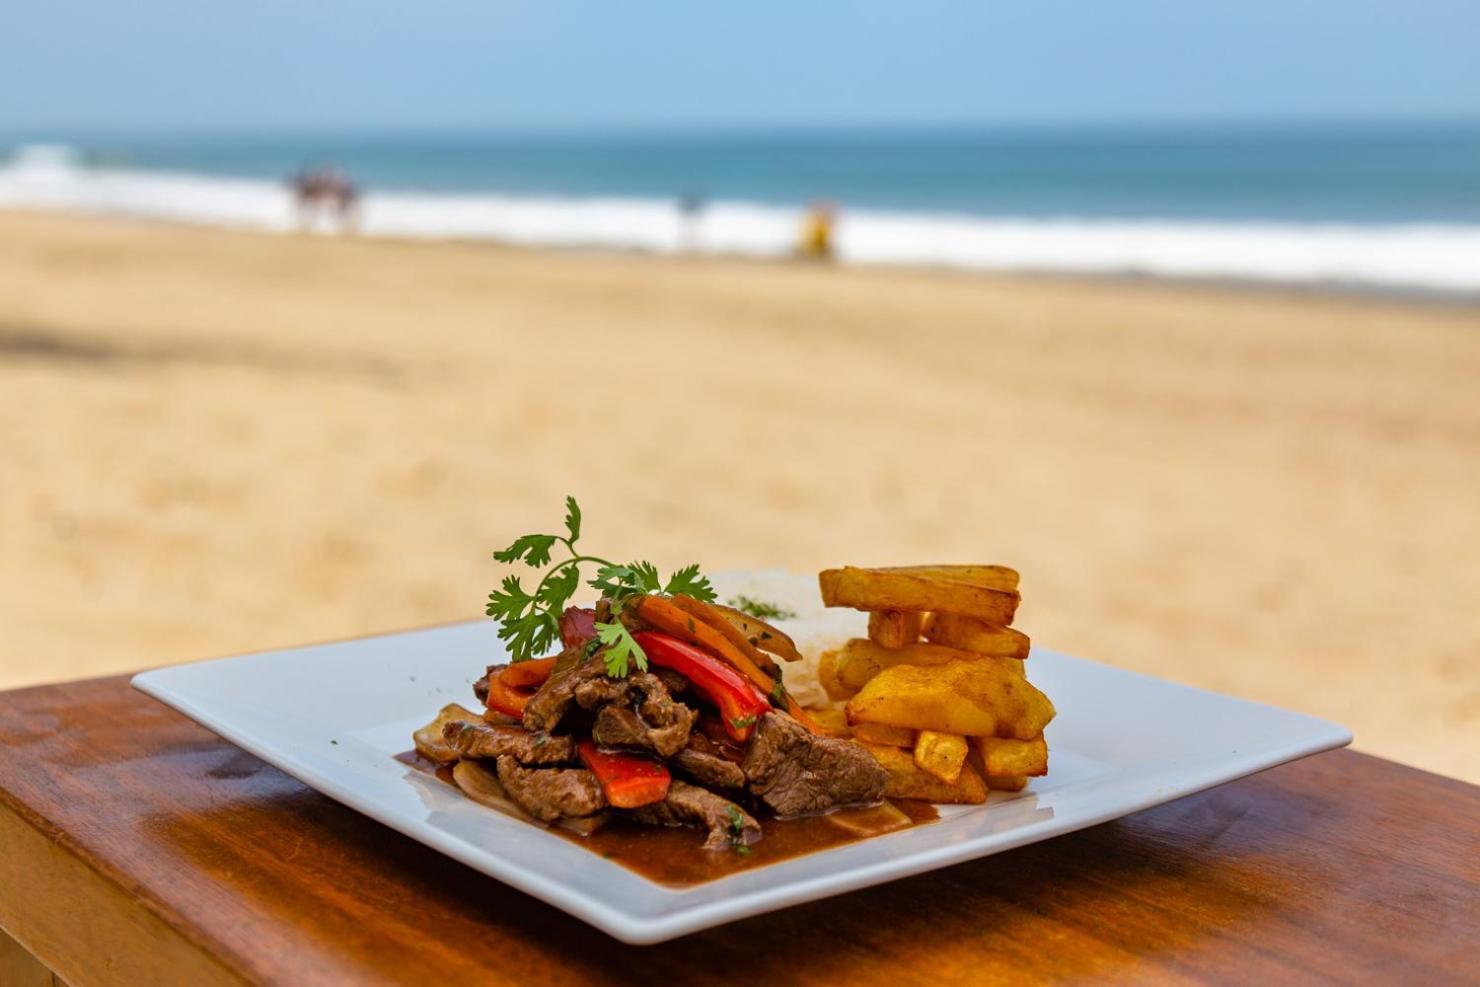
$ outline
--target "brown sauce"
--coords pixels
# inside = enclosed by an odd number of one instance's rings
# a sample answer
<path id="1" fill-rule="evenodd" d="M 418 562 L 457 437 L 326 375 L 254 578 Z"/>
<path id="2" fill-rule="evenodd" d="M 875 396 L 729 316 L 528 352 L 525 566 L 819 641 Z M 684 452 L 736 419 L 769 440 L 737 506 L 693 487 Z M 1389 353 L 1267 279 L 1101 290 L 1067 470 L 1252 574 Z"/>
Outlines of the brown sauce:
<path id="1" fill-rule="evenodd" d="M 761 817 L 762 839 L 744 850 L 704 850 L 704 833 L 697 828 L 644 826 L 618 817 L 594 833 L 585 836 L 554 825 L 548 831 L 658 883 L 679 887 L 699 884 L 804 855 L 857 842 L 875 836 L 936 821 L 939 815 L 932 804 L 910 800 L 889 800 L 877 806 L 839 809 L 827 814 L 784 820 Z M 395 756 L 398 761 L 452 784 L 450 767 L 439 766 L 411 751 Z"/>

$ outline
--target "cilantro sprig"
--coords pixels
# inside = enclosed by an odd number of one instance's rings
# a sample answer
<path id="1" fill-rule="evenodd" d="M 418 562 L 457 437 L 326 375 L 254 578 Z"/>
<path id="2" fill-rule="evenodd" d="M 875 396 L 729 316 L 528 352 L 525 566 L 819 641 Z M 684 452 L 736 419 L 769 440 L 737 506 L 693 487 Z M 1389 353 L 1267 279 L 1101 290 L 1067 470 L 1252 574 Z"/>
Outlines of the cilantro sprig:
<path id="1" fill-rule="evenodd" d="M 516 539 L 509 547 L 493 554 L 494 559 L 505 564 L 523 564 L 534 569 L 547 569 L 532 590 L 525 589 L 518 575 L 507 575 L 489 597 L 486 614 L 500 622 L 499 637 L 508 644 L 512 661 L 519 662 L 545 654 L 559 638 L 559 617 L 582 583 L 582 565 L 595 565 L 595 576 L 586 583 L 608 600 L 611 608 L 611 620 L 596 624 L 596 647 L 602 649 L 607 672 L 612 677 L 625 677 L 633 666 L 646 671 L 647 657 L 620 619 L 621 612 L 635 597 L 652 594 L 684 594 L 711 603 L 717 598 L 713 588 L 696 563 L 676 570 L 664 582 L 655 566 L 646 560 L 620 564 L 598 556 L 585 554 L 576 547 L 581 535 L 582 513 L 574 497 L 566 497 L 565 534 L 526 534 Z M 562 546 L 569 556 L 552 563 L 557 548 Z"/>

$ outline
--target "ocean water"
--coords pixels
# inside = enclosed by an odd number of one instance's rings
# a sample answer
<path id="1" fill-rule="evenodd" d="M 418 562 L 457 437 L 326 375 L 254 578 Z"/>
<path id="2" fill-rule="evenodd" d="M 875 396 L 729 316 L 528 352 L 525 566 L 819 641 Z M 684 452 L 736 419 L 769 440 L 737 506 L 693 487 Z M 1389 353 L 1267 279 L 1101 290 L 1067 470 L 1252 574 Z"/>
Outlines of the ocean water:
<path id="1" fill-rule="evenodd" d="M 986 131 L 515 139 L 460 137 L 162 139 L 79 143 L 69 147 L 14 146 L 0 172 L 0 205 L 109 212 L 282 231 L 296 227 L 284 177 L 308 165 L 340 165 L 365 189 L 361 229 L 366 235 L 487 239 L 514 243 L 781 256 L 793 250 L 806 203 L 823 198 L 838 204 L 837 250 L 842 262 L 1237 279 L 1463 293 L 1480 293 L 1480 125 L 1306 130 L 991 132 Z M 682 196 L 698 197 L 705 205 L 687 227 L 676 205 Z"/>

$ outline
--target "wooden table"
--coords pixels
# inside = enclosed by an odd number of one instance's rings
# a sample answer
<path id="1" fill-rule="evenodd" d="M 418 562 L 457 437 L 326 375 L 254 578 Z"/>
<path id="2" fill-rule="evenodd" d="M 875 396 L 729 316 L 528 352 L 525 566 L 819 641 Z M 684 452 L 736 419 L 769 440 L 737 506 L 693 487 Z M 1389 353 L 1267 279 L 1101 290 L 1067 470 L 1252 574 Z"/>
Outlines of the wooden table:
<path id="1" fill-rule="evenodd" d="M 1068 979 L 1292 983 L 1324 980 L 1447 983 L 1480 980 L 1480 788 L 1347 751 L 1318 756 L 1112 823 L 986 859 L 648 947 L 629 947 L 327 799 L 128 687 L 122 677 L 0 693 L 0 927 L 0 984 L 418 983 L 443 985 L 512 983 L 941 984 Z"/>

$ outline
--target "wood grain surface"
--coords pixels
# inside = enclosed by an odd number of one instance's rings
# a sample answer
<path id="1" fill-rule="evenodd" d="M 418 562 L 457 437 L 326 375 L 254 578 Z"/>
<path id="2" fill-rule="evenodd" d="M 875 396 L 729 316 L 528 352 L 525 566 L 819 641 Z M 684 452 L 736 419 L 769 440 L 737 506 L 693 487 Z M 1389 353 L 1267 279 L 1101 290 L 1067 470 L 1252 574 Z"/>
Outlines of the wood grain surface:
<path id="1" fill-rule="evenodd" d="M 1080 979 L 1170 982 L 1474 982 L 1480 974 L 1480 788 L 1347 751 L 1322 755 L 1088 830 L 985 859 L 647 947 L 630 947 L 336 804 L 112 678 L 0 693 L 0 926 L 74 987 L 98 984 L 590 983 L 956 984 Z"/>

